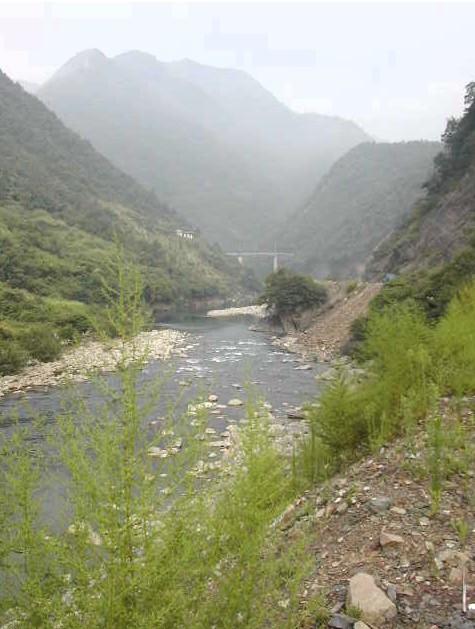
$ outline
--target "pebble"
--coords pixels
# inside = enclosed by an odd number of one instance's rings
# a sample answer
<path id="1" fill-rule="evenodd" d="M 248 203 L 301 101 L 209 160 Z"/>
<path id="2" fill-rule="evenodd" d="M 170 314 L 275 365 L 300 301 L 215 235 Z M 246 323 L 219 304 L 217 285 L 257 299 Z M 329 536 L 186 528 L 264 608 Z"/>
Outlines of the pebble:
<path id="1" fill-rule="evenodd" d="M 398 515 L 402 515 L 401 516 L 408 514 L 407 513 L 406 509 L 395 506 L 394 506 L 390 508 L 390 511 Z"/>
<path id="2" fill-rule="evenodd" d="M 376 513 L 382 513 L 386 511 L 390 508 L 392 502 L 390 498 L 385 496 L 372 497 L 369 503 L 369 506 L 372 511 Z"/>
<path id="3" fill-rule="evenodd" d="M 328 627 L 331 627 L 333 629 L 352 629 L 354 625 L 355 619 L 344 614 L 338 613 L 332 616 L 328 622 Z"/>
<path id="4" fill-rule="evenodd" d="M 228 401 L 227 406 L 232 407 L 238 407 L 243 405 L 243 401 L 238 398 L 234 398 Z"/>
<path id="5" fill-rule="evenodd" d="M 384 547 L 393 546 L 391 547 L 398 546 L 404 544 L 404 540 L 401 536 L 382 530 L 380 534 L 380 544 L 384 549 Z"/>

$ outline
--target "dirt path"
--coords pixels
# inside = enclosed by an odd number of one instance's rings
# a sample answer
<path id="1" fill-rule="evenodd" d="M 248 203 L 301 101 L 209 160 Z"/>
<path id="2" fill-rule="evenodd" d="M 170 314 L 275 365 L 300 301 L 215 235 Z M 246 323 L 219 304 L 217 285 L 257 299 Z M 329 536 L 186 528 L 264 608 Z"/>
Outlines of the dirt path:
<path id="1" fill-rule="evenodd" d="M 344 285 L 335 285 L 330 293 L 330 304 L 322 313 L 318 315 L 306 330 L 291 333 L 278 341 L 278 345 L 290 351 L 302 354 L 308 358 L 324 361 L 329 361 L 336 357 L 349 338 L 353 321 L 366 313 L 370 302 L 382 288 L 382 283 L 361 283 L 350 294 L 346 294 Z"/>

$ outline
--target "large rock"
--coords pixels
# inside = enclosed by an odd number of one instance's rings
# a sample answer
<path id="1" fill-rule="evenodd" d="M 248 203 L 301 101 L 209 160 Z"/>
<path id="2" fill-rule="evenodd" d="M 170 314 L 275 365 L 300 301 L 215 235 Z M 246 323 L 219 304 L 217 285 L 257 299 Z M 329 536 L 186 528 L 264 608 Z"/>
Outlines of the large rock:
<path id="1" fill-rule="evenodd" d="M 350 579 L 347 598 L 347 604 L 359 608 L 361 611 L 363 620 L 378 627 L 384 627 L 386 622 L 393 618 L 397 615 L 397 610 L 395 605 L 377 585 L 371 575 L 364 573 L 358 573 Z"/>

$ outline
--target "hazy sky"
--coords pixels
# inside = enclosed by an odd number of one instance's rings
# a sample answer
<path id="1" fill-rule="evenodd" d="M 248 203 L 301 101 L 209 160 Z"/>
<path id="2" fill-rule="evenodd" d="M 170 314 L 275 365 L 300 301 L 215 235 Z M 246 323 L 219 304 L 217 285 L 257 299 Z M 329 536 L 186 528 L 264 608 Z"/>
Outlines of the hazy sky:
<path id="1" fill-rule="evenodd" d="M 149 52 L 164 61 L 187 57 L 206 64 L 240 68 L 249 72 L 280 99 L 296 110 L 333 114 L 353 119 L 377 138 L 392 140 L 425 138 L 438 139 L 445 126 L 446 117 L 460 114 L 465 84 L 475 79 L 475 3 L 380 3 L 216 2 L 212 3 L 102 2 L 7 2 L 0 0 L 0 67 L 13 78 L 41 82 L 75 53 L 88 48 L 99 48 L 109 57 L 134 48 Z"/>

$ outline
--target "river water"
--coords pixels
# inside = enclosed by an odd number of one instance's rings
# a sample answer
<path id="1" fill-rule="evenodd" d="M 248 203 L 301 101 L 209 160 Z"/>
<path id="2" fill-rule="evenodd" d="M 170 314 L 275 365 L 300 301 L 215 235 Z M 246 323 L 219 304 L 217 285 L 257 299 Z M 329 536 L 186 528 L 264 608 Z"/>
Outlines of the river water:
<path id="1" fill-rule="evenodd" d="M 210 411 L 208 425 L 218 434 L 232 424 L 245 420 L 245 410 L 241 407 L 227 407 L 229 399 L 238 398 L 245 402 L 248 395 L 257 396 L 271 404 L 276 421 L 287 426 L 286 437 L 291 443 L 297 434 L 301 434 L 302 422 L 288 419 L 288 412 L 317 396 L 319 391 L 315 376 L 327 366 L 314 364 L 311 369 L 298 369 L 305 365 L 298 357 L 274 347 L 268 335 L 249 330 L 250 321 L 215 319 L 203 317 L 196 317 L 178 321 L 170 321 L 166 326 L 184 331 L 187 335 L 184 354 L 166 362 L 154 361 L 147 365 L 141 376 L 142 384 L 153 389 L 157 383 L 160 394 L 148 410 L 144 430 L 152 434 L 163 428 L 165 417 L 170 415 L 170 407 L 174 407 L 174 416 L 180 416 L 187 410 L 188 404 L 207 399 L 209 394 L 217 395 L 220 407 Z M 105 374 L 95 381 L 75 383 L 66 387 L 53 387 L 43 390 L 30 391 L 24 394 L 12 394 L 0 399 L 0 430 L 6 440 L 17 421 L 29 428 L 28 437 L 33 451 L 44 451 L 48 457 L 47 433 L 54 431 L 56 417 L 67 408 L 71 399 L 79 422 L 81 418 L 80 401 L 94 414 L 94 409 L 100 407 L 104 399 L 104 384 L 110 394 L 119 383 L 115 374 Z M 47 519 L 56 521 L 58 527 L 63 526 L 65 500 L 60 470 L 60 476 L 41 492 L 42 509 Z"/>
<path id="2" fill-rule="evenodd" d="M 143 381 L 160 383 L 160 397 L 150 415 L 150 420 L 164 415 L 167 408 L 178 400 L 178 409 L 185 409 L 188 403 L 212 394 L 217 395 L 220 403 L 225 404 L 234 397 L 246 401 L 249 383 L 253 392 L 271 404 L 276 417 L 285 418 L 288 410 L 314 398 L 318 393 L 318 386 L 314 376 L 326 366 L 313 364 L 311 370 L 302 370 L 303 363 L 298 357 L 274 347 L 268 335 L 249 330 L 249 321 L 194 317 L 170 322 L 165 325 L 188 333 L 185 356 L 179 356 L 167 362 L 155 361 L 146 366 L 142 376 Z M 54 423 L 54 419 L 64 404 L 65 393 L 62 387 L 53 387 L 48 389 L 9 395 L 0 400 L 1 430 L 7 430 L 15 417 L 23 424 L 32 423 L 33 419 L 41 415 L 47 425 Z M 92 407 L 97 403 L 101 395 L 96 382 L 75 383 L 68 391 L 68 395 L 84 400 Z M 220 419 L 242 416 L 243 410 L 239 408 L 228 408 L 220 412 Z M 115 379 L 114 374 L 107 374 L 102 378 L 113 386 Z M 42 440 L 42 434 L 37 432 L 32 435 L 32 440 Z M 219 428 L 225 422 L 216 420 Z"/>

